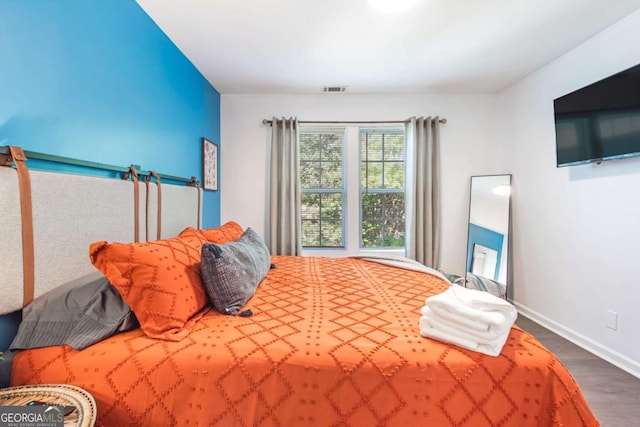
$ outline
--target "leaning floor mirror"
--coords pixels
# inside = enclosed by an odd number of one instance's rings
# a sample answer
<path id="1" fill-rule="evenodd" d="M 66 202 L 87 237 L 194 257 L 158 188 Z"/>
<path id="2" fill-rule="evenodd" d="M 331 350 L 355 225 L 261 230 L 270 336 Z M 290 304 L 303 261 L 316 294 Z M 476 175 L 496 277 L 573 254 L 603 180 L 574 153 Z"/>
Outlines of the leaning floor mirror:
<path id="1" fill-rule="evenodd" d="M 495 295 L 506 299 L 508 291 L 507 284 L 510 250 L 509 246 L 511 174 L 499 175 L 471 176 L 471 181 L 467 248 L 466 277 L 466 286 L 490 292 Z"/>

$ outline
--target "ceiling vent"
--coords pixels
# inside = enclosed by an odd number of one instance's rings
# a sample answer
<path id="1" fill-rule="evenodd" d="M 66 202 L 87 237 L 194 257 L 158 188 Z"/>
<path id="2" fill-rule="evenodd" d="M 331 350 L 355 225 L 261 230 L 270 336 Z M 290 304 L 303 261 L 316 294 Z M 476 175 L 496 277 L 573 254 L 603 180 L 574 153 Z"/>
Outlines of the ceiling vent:
<path id="1" fill-rule="evenodd" d="M 334 93 L 338 93 L 347 91 L 346 90 L 347 86 L 324 86 L 323 88 L 323 92 Z"/>

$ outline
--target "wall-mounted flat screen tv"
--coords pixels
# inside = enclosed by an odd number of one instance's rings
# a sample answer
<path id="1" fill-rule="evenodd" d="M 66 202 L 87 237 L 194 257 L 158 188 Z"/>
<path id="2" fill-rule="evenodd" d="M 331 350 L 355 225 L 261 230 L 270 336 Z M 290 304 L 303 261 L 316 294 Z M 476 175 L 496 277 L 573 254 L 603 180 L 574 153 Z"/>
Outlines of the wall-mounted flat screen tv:
<path id="1" fill-rule="evenodd" d="M 560 167 L 640 155 L 640 64 L 554 100 L 557 166 Z"/>

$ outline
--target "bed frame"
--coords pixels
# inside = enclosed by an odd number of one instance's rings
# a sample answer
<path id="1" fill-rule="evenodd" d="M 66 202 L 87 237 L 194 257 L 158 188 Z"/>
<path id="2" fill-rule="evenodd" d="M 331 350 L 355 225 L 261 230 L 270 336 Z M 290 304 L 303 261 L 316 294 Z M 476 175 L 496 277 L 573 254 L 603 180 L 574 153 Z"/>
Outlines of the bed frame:
<path id="1" fill-rule="evenodd" d="M 557 358 L 527 333 L 514 326 L 501 356 L 494 358 L 420 336 L 416 326 L 425 297 L 443 292 L 449 284 L 437 276 L 352 258 L 273 256 L 274 265 L 251 300 L 252 316 L 225 316 L 206 306 L 186 323 L 184 339 L 175 341 L 149 338 L 140 328 L 116 334 L 79 352 L 66 345 L 30 349 L 16 354 L 11 372 L 12 385 L 63 383 L 79 386 L 94 395 L 98 408 L 97 425 L 380 425 L 483 425 L 526 426 L 547 425 L 598 426 L 578 386 Z M 201 192 L 194 187 L 161 185 L 161 198 L 156 184 L 140 184 L 145 174 L 132 167 L 123 180 L 38 171 L 26 171 L 15 151 L 0 169 L 0 256 L 4 263 L 0 281 L 0 314 L 18 310 L 29 301 L 30 245 L 33 249 L 33 295 L 37 295 L 94 270 L 89 260 L 89 243 L 102 240 L 128 242 L 171 238 L 188 226 L 199 228 Z"/>
<path id="2" fill-rule="evenodd" d="M 187 226 L 199 228 L 201 213 L 201 191 L 195 178 L 188 179 L 180 178 L 185 184 L 179 185 L 162 182 L 162 176 L 152 171 L 139 171 L 134 167 L 123 167 L 95 164 L 96 168 L 112 170 L 114 178 L 36 170 L 29 170 L 26 166 L 31 155 L 37 157 L 38 153 L 25 152 L 18 147 L 0 147 L 0 179 L 0 258 L 3 264 L 0 279 L 0 315 L 19 310 L 34 298 L 58 286 L 95 270 L 89 259 L 89 243 L 102 240 L 119 242 L 146 241 L 175 236 Z M 28 259 L 32 244 L 33 267 L 31 273 Z M 73 163 L 74 159 L 54 158 L 56 162 Z M 33 294 L 30 295 L 29 273 L 33 278 Z M 30 205 L 30 213 L 25 211 L 25 202 Z M 89 164 L 77 160 L 76 164 Z M 31 238 L 28 232 L 31 227 Z"/>

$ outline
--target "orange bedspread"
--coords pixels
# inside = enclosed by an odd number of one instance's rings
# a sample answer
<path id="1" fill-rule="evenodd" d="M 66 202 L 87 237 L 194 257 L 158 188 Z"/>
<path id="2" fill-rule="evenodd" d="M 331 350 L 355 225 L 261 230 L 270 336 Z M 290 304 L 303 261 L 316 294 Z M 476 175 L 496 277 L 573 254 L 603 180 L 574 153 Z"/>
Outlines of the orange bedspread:
<path id="1" fill-rule="evenodd" d="M 67 347 L 52 347 L 21 352 L 15 359 L 11 384 L 66 383 L 83 387 L 94 395 L 98 406 L 98 425 L 107 426 L 257 426 L 261 425 L 308 426 L 348 425 L 353 426 L 598 426 L 576 383 L 557 359 L 534 338 L 515 326 L 500 356 L 494 358 L 421 337 L 417 323 L 426 297 L 444 291 L 448 285 L 436 277 L 361 260 L 293 257 L 273 257 L 277 268 L 271 271 L 247 306 L 255 313 L 251 318 L 229 317 L 208 310 L 184 340 L 176 342 L 148 339 L 138 330 L 120 334 L 79 352 Z"/>

